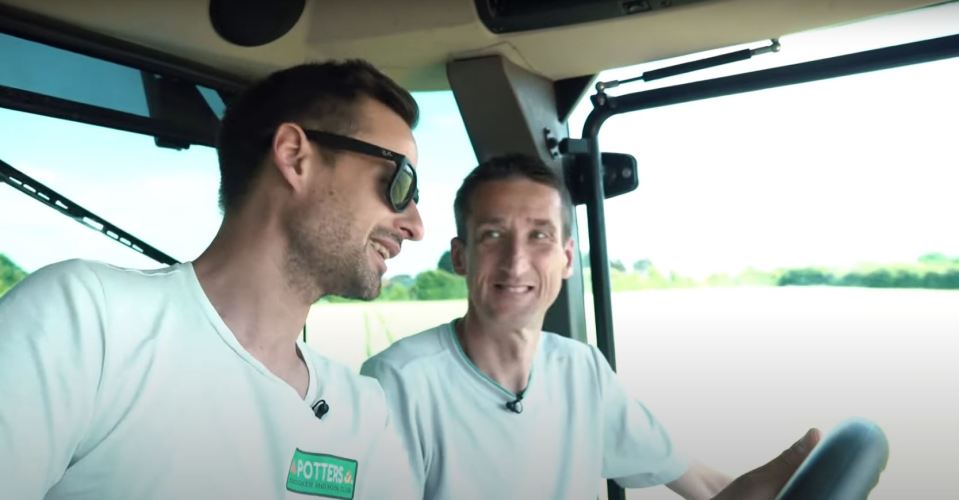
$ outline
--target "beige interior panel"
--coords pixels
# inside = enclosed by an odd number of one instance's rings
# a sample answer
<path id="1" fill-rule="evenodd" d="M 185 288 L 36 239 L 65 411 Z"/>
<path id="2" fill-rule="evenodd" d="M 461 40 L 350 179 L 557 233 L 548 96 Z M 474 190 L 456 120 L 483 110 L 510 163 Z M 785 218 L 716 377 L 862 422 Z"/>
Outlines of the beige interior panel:
<path id="1" fill-rule="evenodd" d="M 614 20 L 506 35 L 493 35 L 481 25 L 472 0 L 307 0 L 303 16 L 289 33 L 268 45 L 250 48 L 235 46 L 218 38 L 208 19 L 208 0 L 0 0 L 4 3 L 248 77 L 256 77 L 285 66 L 318 59 L 355 57 L 366 58 L 408 87 L 416 90 L 448 88 L 444 67 L 449 60 L 498 53 L 516 64 L 553 79 L 591 74 L 601 70 L 768 38 L 932 4 L 929 0 L 713 0 Z"/>

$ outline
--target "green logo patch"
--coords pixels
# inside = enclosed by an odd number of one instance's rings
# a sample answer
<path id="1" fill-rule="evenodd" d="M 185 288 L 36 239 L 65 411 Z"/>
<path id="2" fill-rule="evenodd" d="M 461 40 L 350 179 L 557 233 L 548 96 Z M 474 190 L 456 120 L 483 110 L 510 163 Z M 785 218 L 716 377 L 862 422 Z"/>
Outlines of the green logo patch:
<path id="1" fill-rule="evenodd" d="M 326 454 L 318 454 L 306 452 L 296 449 L 290 467 L 286 486 L 289 491 L 306 494 L 331 498 L 349 500 L 353 499 L 357 470 L 357 461 Z"/>

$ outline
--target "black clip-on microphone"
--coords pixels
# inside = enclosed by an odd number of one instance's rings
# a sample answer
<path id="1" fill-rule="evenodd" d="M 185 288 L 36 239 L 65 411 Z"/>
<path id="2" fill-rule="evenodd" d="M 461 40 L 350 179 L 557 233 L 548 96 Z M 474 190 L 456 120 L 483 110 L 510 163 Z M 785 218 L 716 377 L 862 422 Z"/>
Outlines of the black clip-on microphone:
<path id="1" fill-rule="evenodd" d="M 319 419 L 321 419 L 329 412 L 330 408 L 325 399 L 320 399 L 311 407 L 315 415 Z"/>
<path id="2" fill-rule="evenodd" d="M 517 395 L 517 399 L 513 401 L 509 401 L 505 403 L 506 409 L 520 415 L 523 411 L 523 406 L 522 401 L 524 396 L 523 391 Z"/>

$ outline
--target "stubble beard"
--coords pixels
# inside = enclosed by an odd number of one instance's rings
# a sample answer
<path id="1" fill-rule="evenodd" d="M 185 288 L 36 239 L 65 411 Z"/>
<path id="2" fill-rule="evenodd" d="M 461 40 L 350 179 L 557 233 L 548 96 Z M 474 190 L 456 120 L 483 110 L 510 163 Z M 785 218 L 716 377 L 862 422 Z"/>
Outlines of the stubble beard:
<path id="1" fill-rule="evenodd" d="M 302 290 L 314 302 L 325 295 L 336 295 L 352 299 L 371 300 L 379 295 L 381 284 L 379 272 L 371 266 L 367 253 L 367 243 L 350 236 L 350 229 L 354 224 L 354 219 L 346 213 L 343 217 L 327 218 L 321 226 L 311 226 L 303 217 L 288 224 L 290 244 L 287 262 L 287 270 L 291 285 Z"/>

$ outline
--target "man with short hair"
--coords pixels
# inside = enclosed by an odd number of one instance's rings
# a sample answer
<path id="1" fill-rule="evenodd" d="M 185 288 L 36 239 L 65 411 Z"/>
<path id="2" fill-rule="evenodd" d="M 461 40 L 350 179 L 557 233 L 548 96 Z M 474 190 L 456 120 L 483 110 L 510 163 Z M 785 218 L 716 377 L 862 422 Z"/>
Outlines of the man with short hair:
<path id="1" fill-rule="evenodd" d="M 467 279 L 468 309 L 464 317 L 407 338 L 368 360 L 360 372 L 376 377 L 383 386 L 413 462 L 416 479 L 426 499 L 458 499 L 525 498 L 574 499 L 596 498 L 600 477 L 613 478 L 625 488 L 665 484 L 687 499 L 717 498 L 771 500 L 818 439 L 818 431 L 812 431 L 778 459 L 734 482 L 701 464 L 687 462 L 675 450 L 667 432 L 644 405 L 631 400 L 600 352 L 591 346 L 542 330 L 544 316 L 572 271 L 574 248 L 570 227 L 572 204 L 560 178 L 537 159 L 513 154 L 481 163 L 464 181 L 453 204 L 458 235 L 451 242 L 453 268 Z"/>
<path id="2" fill-rule="evenodd" d="M 419 111 L 411 95 L 364 61 L 303 65 L 275 73 L 246 91 L 227 109 L 218 140 L 224 222 L 210 245 L 195 261 L 152 271 L 128 270 L 89 261 L 66 261 L 38 270 L 0 300 L 0 498 L 21 500 L 58 499 L 174 499 L 413 498 L 409 465 L 377 383 L 327 359 L 297 340 L 312 303 L 329 294 L 368 299 L 378 295 L 387 260 L 398 253 L 404 240 L 421 240 L 424 228 L 416 205 L 416 145 L 411 131 Z"/>

